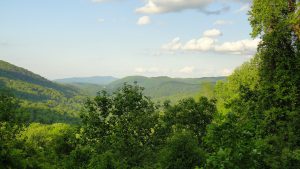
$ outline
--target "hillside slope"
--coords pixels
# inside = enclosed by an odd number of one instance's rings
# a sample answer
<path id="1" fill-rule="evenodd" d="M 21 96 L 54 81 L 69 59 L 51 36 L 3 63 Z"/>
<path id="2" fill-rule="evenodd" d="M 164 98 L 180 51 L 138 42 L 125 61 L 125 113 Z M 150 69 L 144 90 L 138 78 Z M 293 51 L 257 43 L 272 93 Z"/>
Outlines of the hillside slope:
<path id="1" fill-rule="evenodd" d="M 126 83 L 131 84 L 136 83 L 141 86 L 145 88 L 145 95 L 149 96 L 157 101 L 163 101 L 167 99 L 175 102 L 183 98 L 188 97 L 193 97 L 197 95 L 201 89 L 203 83 L 209 83 L 213 86 L 219 80 L 225 80 L 225 77 L 215 77 L 193 78 L 172 78 L 164 76 L 158 77 L 152 77 L 134 76 L 130 76 L 113 82 L 106 86 L 107 90 L 111 91 L 115 91 L 117 88 L 121 87 L 122 84 Z"/>
<path id="2" fill-rule="evenodd" d="M 75 116 L 77 116 L 80 109 L 80 104 L 83 100 L 82 94 L 77 88 L 70 86 L 54 83 L 44 78 L 25 69 L 0 60 L 0 88 L 3 89 L 9 90 L 17 97 L 22 101 L 21 103 L 24 110 L 26 110 L 28 118 L 28 121 L 37 121 L 46 123 L 59 122 L 72 122 L 76 121 Z"/>
<path id="3" fill-rule="evenodd" d="M 144 93 L 149 96 L 156 101 L 163 101 L 168 99 L 174 102 L 187 97 L 194 97 L 199 93 L 202 88 L 202 85 L 208 83 L 213 86 L 219 80 L 225 80 L 227 77 L 216 77 L 194 78 L 172 78 L 164 76 L 158 77 L 131 76 L 130 76 L 115 81 L 107 85 L 98 85 L 82 83 L 73 83 L 72 85 L 81 89 L 87 94 L 95 96 L 98 91 L 102 90 L 106 90 L 109 92 L 114 92 L 119 88 L 125 83 L 132 84 L 136 83 L 141 86 L 145 88 Z"/>

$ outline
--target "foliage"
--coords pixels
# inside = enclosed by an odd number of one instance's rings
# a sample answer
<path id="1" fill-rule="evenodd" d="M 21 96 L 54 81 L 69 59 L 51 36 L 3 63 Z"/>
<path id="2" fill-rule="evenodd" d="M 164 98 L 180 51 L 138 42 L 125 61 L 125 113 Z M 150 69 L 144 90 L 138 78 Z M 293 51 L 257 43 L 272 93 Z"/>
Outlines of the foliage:
<path id="1" fill-rule="evenodd" d="M 211 122 L 216 111 L 214 100 L 211 100 L 211 101 L 204 97 L 201 97 L 197 103 L 193 98 L 181 100 L 177 105 L 171 106 L 166 107 L 165 114 L 163 117 L 163 119 L 167 127 L 171 129 L 171 132 L 175 132 L 174 133 L 178 132 L 182 130 L 188 130 L 194 133 L 192 134 L 197 137 L 198 141 L 201 141 L 203 136 L 205 136 L 206 132 L 206 128 Z"/>
<path id="2" fill-rule="evenodd" d="M 84 83 L 72 83 L 70 84 L 79 88 L 87 93 L 92 96 L 96 95 L 98 91 L 106 90 L 109 93 L 113 93 L 125 83 L 133 85 L 136 81 L 140 86 L 145 88 L 144 93 L 147 96 L 151 97 L 154 102 L 162 102 L 166 100 L 170 100 L 175 103 L 184 98 L 195 97 L 197 92 L 201 91 L 201 96 L 210 97 L 213 90 L 213 86 L 215 85 L 216 81 L 225 79 L 225 77 L 216 77 L 194 78 L 177 78 L 163 77 L 165 76 L 159 77 L 151 77 L 151 78 L 140 76 L 130 76 L 112 82 L 106 85 L 99 85 Z M 211 91 L 208 90 L 210 87 Z"/>
<path id="3" fill-rule="evenodd" d="M 15 117 L 17 112 L 16 112 L 19 107 L 19 105 L 18 101 L 9 91 L 5 90 L 0 90 L 0 122 L 3 121 L 11 122 L 15 121 Z"/>
<path id="4" fill-rule="evenodd" d="M 49 81 L 42 77 L 22 68 L 15 66 L 3 61 L 0 61 L 0 88 L 5 90 L 16 96 L 20 102 L 20 105 L 23 109 L 22 114 L 18 114 L 19 118 L 24 122 L 41 122 L 47 124 L 57 122 L 78 123 L 78 115 L 85 98 L 79 91 L 73 87 L 61 85 Z M 6 93 L 2 91 L 0 93 Z"/>
<path id="5" fill-rule="evenodd" d="M 92 100 L 88 100 L 85 106 L 86 112 L 82 114 L 83 134 L 85 142 L 90 143 L 97 144 L 99 153 L 102 153 L 108 150 L 109 145 L 111 149 L 120 159 L 125 158 L 129 166 L 137 166 L 148 156 L 150 151 L 154 147 L 151 143 L 151 138 L 153 134 L 153 129 L 155 126 L 157 119 L 155 112 L 155 106 L 149 99 L 142 94 L 142 88 L 125 84 L 122 88 L 112 95 L 108 94 L 104 91 L 100 93 Z"/>
<path id="6" fill-rule="evenodd" d="M 257 55 L 248 62 L 246 62 L 235 70 L 232 75 L 227 78 L 226 81 L 218 81 L 215 87 L 215 94 L 218 101 L 217 103 L 217 107 L 220 112 L 224 114 L 231 110 L 229 105 L 234 101 L 239 99 L 241 95 L 241 90 L 240 92 L 241 87 L 247 87 L 250 91 L 254 91 L 258 88 L 259 84 L 259 77 L 258 73 L 260 58 L 259 60 L 259 55 Z"/>
<path id="7" fill-rule="evenodd" d="M 217 91 L 218 107 L 221 113 L 214 120 L 208 131 L 205 141 L 209 148 L 210 154 L 206 165 L 210 168 L 299 168 L 300 162 L 296 155 L 299 149 L 299 140 L 300 136 L 297 130 L 300 118 L 299 113 L 299 92 L 300 60 L 299 49 L 299 40 L 296 36 L 290 21 L 291 16 L 295 15 L 295 1 L 291 1 L 279 0 L 275 1 L 265 0 L 254 0 L 250 15 L 250 21 L 253 28 L 252 37 L 261 36 L 262 40 L 259 46 L 258 53 L 254 60 L 241 67 L 241 70 L 237 70 L 225 83 L 218 84 L 216 90 Z"/>
<path id="8" fill-rule="evenodd" d="M 51 83 L 39 76 L 27 71 L 4 62 L 0 62 L 1 88 L 11 86 L 12 92 L 18 97 L 22 99 L 21 108 L 18 99 L 8 92 L 0 91 L 0 168 L 101 168 L 124 169 L 130 168 L 139 169 L 143 168 L 184 169 L 201 168 L 218 169 L 278 169 L 285 168 L 289 169 L 300 168 L 300 54 L 299 50 L 300 44 L 297 29 L 299 11 L 295 0 L 254 0 L 250 15 L 250 22 L 253 28 L 252 36 L 262 38 L 257 54 L 254 58 L 237 69 L 226 81 L 218 82 L 213 92 L 211 84 L 206 83 L 202 89 L 199 99 L 187 98 L 173 104 L 166 100 L 162 107 L 153 103 L 144 90 L 135 83 L 120 85 L 118 81 L 114 82 L 121 87 L 113 92 L 101 91 L 94 97 L 87 100 L 81 113 L 81 123 L 74 124 L 56 123 L 53 122 L 71 119 L 55 116 L 48 112 L 61 110 L 62 115 L 71 114 L 76 116 L 76 104 L 81 98 L 78 93 L 70 88 Z M 185 82 L 177 78 L 175 88 L 162 85 L 170 82 L 168 78 L 160 77 L 152 81 L 150 85 L 161 85 L 162 89 L 156 91 L 167 93 L 174 89 L 183 89 L 186 84 L 195 85 L 194 81 L 190 79 Z M 53 123 L 49 125 L 37 123 L 31 123 L 35 113 L 28 114 L 27 108 L 36 109 L 36 113 L 42 113 L 45 107 L 45 123 Z M 69 110 L 68 103 L 75 107 Z M 147 82 L 148 78 L 138 77 Z"/>
<path id="9" fill-rule="evenodd" d="M 195 167 L 203 165 L 205 161 L 205 154 L 202 149 L 198 147 L 198 142 L 197 137 L 196 137 L 191 133 L 186 131 L 182 131 L 176 133 L 169 138 L 168 138 L 166 146 L 161 150 L 159 155 L 159 159 L 161 166 L 161 168 L 166 169 L 194 169 Z"/>

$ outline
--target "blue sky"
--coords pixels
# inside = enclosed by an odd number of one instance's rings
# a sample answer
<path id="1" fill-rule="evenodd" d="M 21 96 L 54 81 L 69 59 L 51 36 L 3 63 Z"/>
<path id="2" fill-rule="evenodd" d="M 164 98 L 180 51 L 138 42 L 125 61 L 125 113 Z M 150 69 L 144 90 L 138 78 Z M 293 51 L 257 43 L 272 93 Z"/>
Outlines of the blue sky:
<path id="1" fill-rule="evenodd" d="M 120 77 L 131 75 L 186 77 L 218 76 L 231 74 L 232 70 L 246 61 L 255 53 L 258 40 L 250 37 L 251 28 L 248 22 L 247 12 L 251 2 L 247 0 L 42 0 L 1 0 L 0 5 L 0 59 L 28 69 L 50 79 L 84 76 L 100 76 L 109 75 Z"/>

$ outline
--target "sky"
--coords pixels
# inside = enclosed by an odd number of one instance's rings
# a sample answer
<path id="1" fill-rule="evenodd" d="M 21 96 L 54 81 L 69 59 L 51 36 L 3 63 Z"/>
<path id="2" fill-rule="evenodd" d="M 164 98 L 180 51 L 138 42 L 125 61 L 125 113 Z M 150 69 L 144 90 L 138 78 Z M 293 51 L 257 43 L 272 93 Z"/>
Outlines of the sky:
<path id="1" fill-rule="evenodd" d="M 134 75 L 140 75 L 152 77 L 157 76 L 184 77 L 200 77 L 229 75 L 237 67 L 252 57 L 255 53 L 259 40 L 250 38 L 251 29 L 247 14 L 251 4 L 250 0 L 0 0 L 0 59 L 24 68 L 50 79 L 73 77 L 106 76 L 124 77 Z"/>

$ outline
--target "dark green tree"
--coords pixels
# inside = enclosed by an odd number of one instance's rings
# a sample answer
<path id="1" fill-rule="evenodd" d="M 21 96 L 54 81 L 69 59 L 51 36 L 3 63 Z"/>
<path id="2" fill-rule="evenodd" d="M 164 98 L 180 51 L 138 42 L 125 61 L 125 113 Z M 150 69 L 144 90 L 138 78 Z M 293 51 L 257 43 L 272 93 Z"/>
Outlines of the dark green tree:
<path id="1" fill-rule="evenodd" d="M 297 13 L 297 5 L 296 0 L 278 0 L 274 1 L 268 0 L 255 0 L 250 14 L 250 21 L 253 28 L 253 37 L 260 36 L 262 40 L 258 50 L 261 60 L 259 68 L 260 83 L 259 92 L 259 98 L 257 106 L 264 117 L 260 127 L 261 131 L 259 132 L 264 145 L 261 150 L 264 155 L 264 161 L 268 167 L 275 168 L 300 168 L 299 152 L 300 134 L 299 130 L 300 124 L 300 64 L 299 37 L 296 36 L 297 32 L 295 32 L 294 26 L 291 22 Z"/>
<path id="2" fill-rule="evenodd" d="M 165 107 L 165 115 L 163 116 L 163 120 L 170 132 L 169 134 L 171 134 L 171 132 L 175 132 L 180 131 L 184 129 L 192 131 L 197 138 L 200 143 L 202 141 L 202 137 L 205 136 L 206 132 L 206 128 L 211 122 L 216 111 L 215 101 L 213 100 L 209 100 L 205 97 L 200 97 L 198 102 L 191 98 L 182 100 L 177 104 L 173 106 L 170 105 Z"/>
<path id="3" fill-rule="evenodd" d="M 228 81 L 228 85 L 222 85 L 227 91 L 235 91 L 233 97 L 230 95 L 221 95 L 225 111 L 219 116 L 214 121 L 210 127 L 206 138 L 207 144 L 211 149 L 211 154 L 207 161 L 209 168 L 300 168 L 299 150 L 300 136 L 299 130 L 300 118 L 299 96 L 300 90 L 300 64 L 299 41 L 295 31 L 294 26 L 291 22 L 297 13 L 296 0 L 254 0 L 250 14 L 250 21 L 253 28 L 253 38 L 259 36 L 262 40 L 259 46 L 257 56 L 258 60 L 257 69 L 252 70 L 258 70 L 257 82 L 243 82 L 244 76 L 237 77 L 236 81 Z M 232 77 L 238 75 L 236 72 Z"/>
<path id="4" fill-rule="evenodd" d="M 154 128 L 157 123 L 157 117 L 156 108 L 149 98 L 143 95 L 143 88 L 136 85 L 129 85 L 125 84 L 123 87 L 111 95 L 104 92 L 99 93 L 93 100 L 88 100 L 85 106 L 87 110 L 81 115 L 83 124 L 83 136 L 86 143 L 94 144 L 94 151 L 101 153 L 111 151 L 116 157 L 122 161 L 126 161 L 129 167 L 137 167 L 149 162 L 148 158 L 153 157 L 152 151 L 155 147 L 153 142 Z"/>
<path id="5" fill-rule="evenodd" d="M 164 169 L 193 169 L 204 164 L 205 160 L 205 154 L 203 150 L 198 146 L 198 141 L 197 139 L 192 132 L 184 131 L 185 130 L 181 131 L 178 131 L 168 138 L 167 143 L 164 148 L 160 151 L 159 156 L 160 167 Z"/>
<path id="6" fill-rule="evenodd" d="M 12 122 L 15 121 L 16 114 L 19 107 L 19 103 L 18 101 L 13 95 L 10 91 L 2 89 L 1 91 L 0 89 L 0 121 Z"/>

